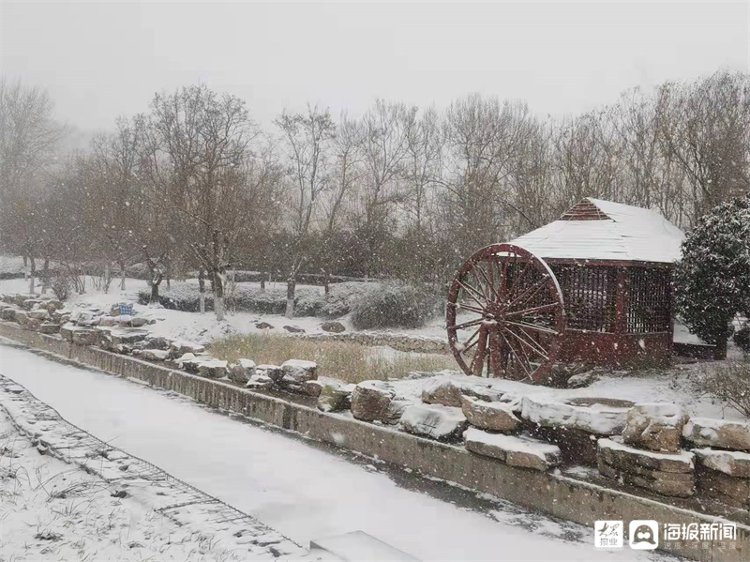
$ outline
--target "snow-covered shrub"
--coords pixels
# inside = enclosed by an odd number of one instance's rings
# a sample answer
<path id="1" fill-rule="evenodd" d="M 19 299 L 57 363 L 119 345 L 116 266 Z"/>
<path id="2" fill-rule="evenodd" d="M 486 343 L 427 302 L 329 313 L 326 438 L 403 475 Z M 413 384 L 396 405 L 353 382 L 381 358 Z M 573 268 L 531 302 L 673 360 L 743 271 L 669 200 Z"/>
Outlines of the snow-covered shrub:
<path id="1" fill-rule="evenodd" d="M 705 390 L 715 395 L 727 404 L 735 408 L 745 416 L 750 418 L 750 359 L 745 361 L 727 362 L 710 370 L 705 377 Z"/>
<path id="2" fill-rule="evenodd" d="M 734 343 L 746 354 L 750 353 L 750 326 L 744 326 L 736 331 L 733 337 Z"/>
<path id="3" fill-rule="evenodd" d="M 59 301 L 63 302 L 68 299 L 70 290 L 70 281 L 67 275 L 61 274 L 52 278 L 50 287 L 55 296 Z"/>
<path id="4" fill-rule="evenodd" d="M 351 312 L 355 302 L 370 292 L 376 290 L 380 287 L 380 283 L 376 282 L 344 282 L 332 284 L 329 294 L 325 297 L 325 302 L 321 310 L 321 315 L 330 318 L 339 318 Z"/>
<path id="5" fill-rule="evenodd" d="M 727 341 L 732 331 L 731 322 L 737 312 L 750 312 L 750 195 L 719 205 L 700 218 L 696 226 L 688 235 L 682 246 L 682 259 L 677 265 L 675 271 L 676 301 L 677 310 L 690 330 L 707 342 L 717 345 L 717 357 L 725 357 Z"/>
<path id="6" fill-rule="evenodd" d="M 351 317 L 352 324 L 358 329 L 365 329 L 391 327 L 398 327 L 413 328 L 421 326 L 437 312 L 439 302 L 434 293 L 425 288 L 407 284 L 395 283 L 382 284 L 376 289 L 362 295 L 354 304 Z"/>

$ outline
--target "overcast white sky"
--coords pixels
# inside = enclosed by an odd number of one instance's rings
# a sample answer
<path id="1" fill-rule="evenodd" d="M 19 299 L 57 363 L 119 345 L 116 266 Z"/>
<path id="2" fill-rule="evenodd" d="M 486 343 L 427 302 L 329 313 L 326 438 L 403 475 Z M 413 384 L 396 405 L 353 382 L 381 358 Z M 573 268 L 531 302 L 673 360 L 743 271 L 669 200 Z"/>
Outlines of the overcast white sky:
<path id="1" fill-rule="evenodd" d="M 0 2 L 0 73 L 46 87 L 55 99 L 58 117 L 85 130 L 109 128 L 116 117 L 145 110 L 154 92 L 200 81 L 217 90 L 227 90 L 244 98 L 256 120 L 267 124 L 283 107 L 300 108 L 308 101 L 359 114 L 378 96 L 421 105 L 446 105 L 454 98 L 472 92 L 526 100 L 537 114 L 575 113 L 616 99 L 621 90 L 637 85 L 648 87 L 666 80 L 690 79 L 723 68 L 747 70 L 750 59 L 750 17 L 747 2 L 587 2 L 399 3 L 119 2 Z"/>

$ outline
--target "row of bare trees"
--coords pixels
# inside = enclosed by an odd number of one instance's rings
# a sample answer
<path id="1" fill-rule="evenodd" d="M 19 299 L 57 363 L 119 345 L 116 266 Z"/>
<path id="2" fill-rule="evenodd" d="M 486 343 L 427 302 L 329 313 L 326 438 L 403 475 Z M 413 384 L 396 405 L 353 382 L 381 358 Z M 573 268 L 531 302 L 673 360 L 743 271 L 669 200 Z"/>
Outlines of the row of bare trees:
<path id="1" fill-rule="evenodd" d="M 418 108 L 379 100 L 362 116 L 336 115 L 314 104 L 298 112 L 285 111 L 275 120 L 273 130 L 261 130 L 252 120 L 242 99 L 197 85 L 155 96 L 147 113 L 118 120 L 112 132 L 95 137 L 89 150 L 55 162 L 55 145 L 65 131 L 53 122 L 51 102 L 42 91 L 6 82 L 0 84 L 0 240 L 5 251 L 66 264 L 100 262 L 110 277 L 118 271 L 124 285 L 126 267 L 136 262 L 147 266 L 154 300 L 163 280 L 197 269 L 202 290 L 206 279 L 210 282 L 220 318 L 228 267 L 277 272 L 287 280 L 288 314 L 293 315 L 296 282 L 300 272 L 395 277 L 442 283 L 461 259 L 480 246 L 510 238 L 548 222 L 582 197 L 593 196 L 657 209 L 686 229 L 708 208 L 750 187 L 750 77 L 746 74 L 722 72 L 691 83 L 667 83 L 651 91 L 629 90 L 612 105 L 575 117 L 559 119 L 535 117 L 523 103 L 471 95 L 458 100 L 444 110 Z"/>

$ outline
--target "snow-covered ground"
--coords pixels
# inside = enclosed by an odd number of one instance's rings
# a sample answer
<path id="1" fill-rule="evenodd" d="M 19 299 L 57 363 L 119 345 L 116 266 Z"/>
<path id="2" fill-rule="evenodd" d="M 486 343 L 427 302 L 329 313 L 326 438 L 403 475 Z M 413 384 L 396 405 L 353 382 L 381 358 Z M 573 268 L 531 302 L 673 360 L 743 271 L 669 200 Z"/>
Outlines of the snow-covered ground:
<path id="1" fill-rule="evenodd" d="M 228 533 L 219 539 L 219 526 L 197 519 L 173 518 L 156 510 L 160 507 L 177 504 L 193 494 L 184 494 L 189 488 L 158 475 L 156 480 L 133 476 L 134 467 L 143 463 L 117 451 L 71 427 L 26 393 L 15 394 L 22 389 L 14 388 L 12 393 L 4 392 L 0 399 L 13 413 L 13 419 L 0 407 L 0 560 L 171 560 L 246 561 L 248 547 L 237 544 L 243 541 Z M 50 447 L 59 444 L 64 460 L 50 456 Z M 180 508 L 181 512 L 205 510 L 205 503 Z M 42 433 L 47 440 L 42 443 L 32 444 L 31 433 Z M 302 552 L 294 544 L 288 552 Z M 264 534 L 269 530 L 256 524 L 260 532 Z M 110 464 L 121 463 L 113 472 Z M 93 443 L 97 450 L 85 450 Z M 238 513 L 225 507 L 233 516 Z"/>
<path id="2" fill-rule="evenodd" d="M 0 370 L 59 411 L 62 416 L 96 436 L 161 467 L 173 475 L 255 517 L 302 545 L 316 538 L 360 529 L 424 560 L 578 560 L 663 560 L 663 555 L 628 550 L 602 551 L 593 548 L 593 530 L 521 510 L 501 501 L 476 497 L 468 502 L 466 494 L 438 483 L 431 484 L 445 495 L 454 495 L 453 504 L 435 497 L 439 493 L 414 490 L 425 482 L 400 471 L 397 478 L 377 463 L 357 462 L 314 444 L 210 411 L 188 400 L 107 375 L 57 363 L 27 350 L 0 344 Z"/>

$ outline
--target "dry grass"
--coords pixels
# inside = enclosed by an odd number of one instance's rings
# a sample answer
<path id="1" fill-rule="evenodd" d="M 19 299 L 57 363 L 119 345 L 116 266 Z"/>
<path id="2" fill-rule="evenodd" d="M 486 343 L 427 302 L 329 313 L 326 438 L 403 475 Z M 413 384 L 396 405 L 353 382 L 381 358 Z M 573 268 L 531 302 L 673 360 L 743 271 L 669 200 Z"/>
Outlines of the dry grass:
<path id="1" fill-rule="evenodd" d="M 430 354 L 397 352 L 381 353 L 375 348 L 350 342 L 311 340 L 286 336 L 251 334 L 242 336 L 234 336 L 212 343 L 210 352 L 212 356 L 231 361 L 241 358 L 251 359 L 258 364 L 273 364 L 278 365 L 289 359 L 303 359 L 316 361 L 319 366 L 319 374 L 355 383 L 365 380 L 378 379 L 384 380 L 402 378 L 414 371 L 433 371 L 456 368 L 454 360 L 448 354 Z"/>

